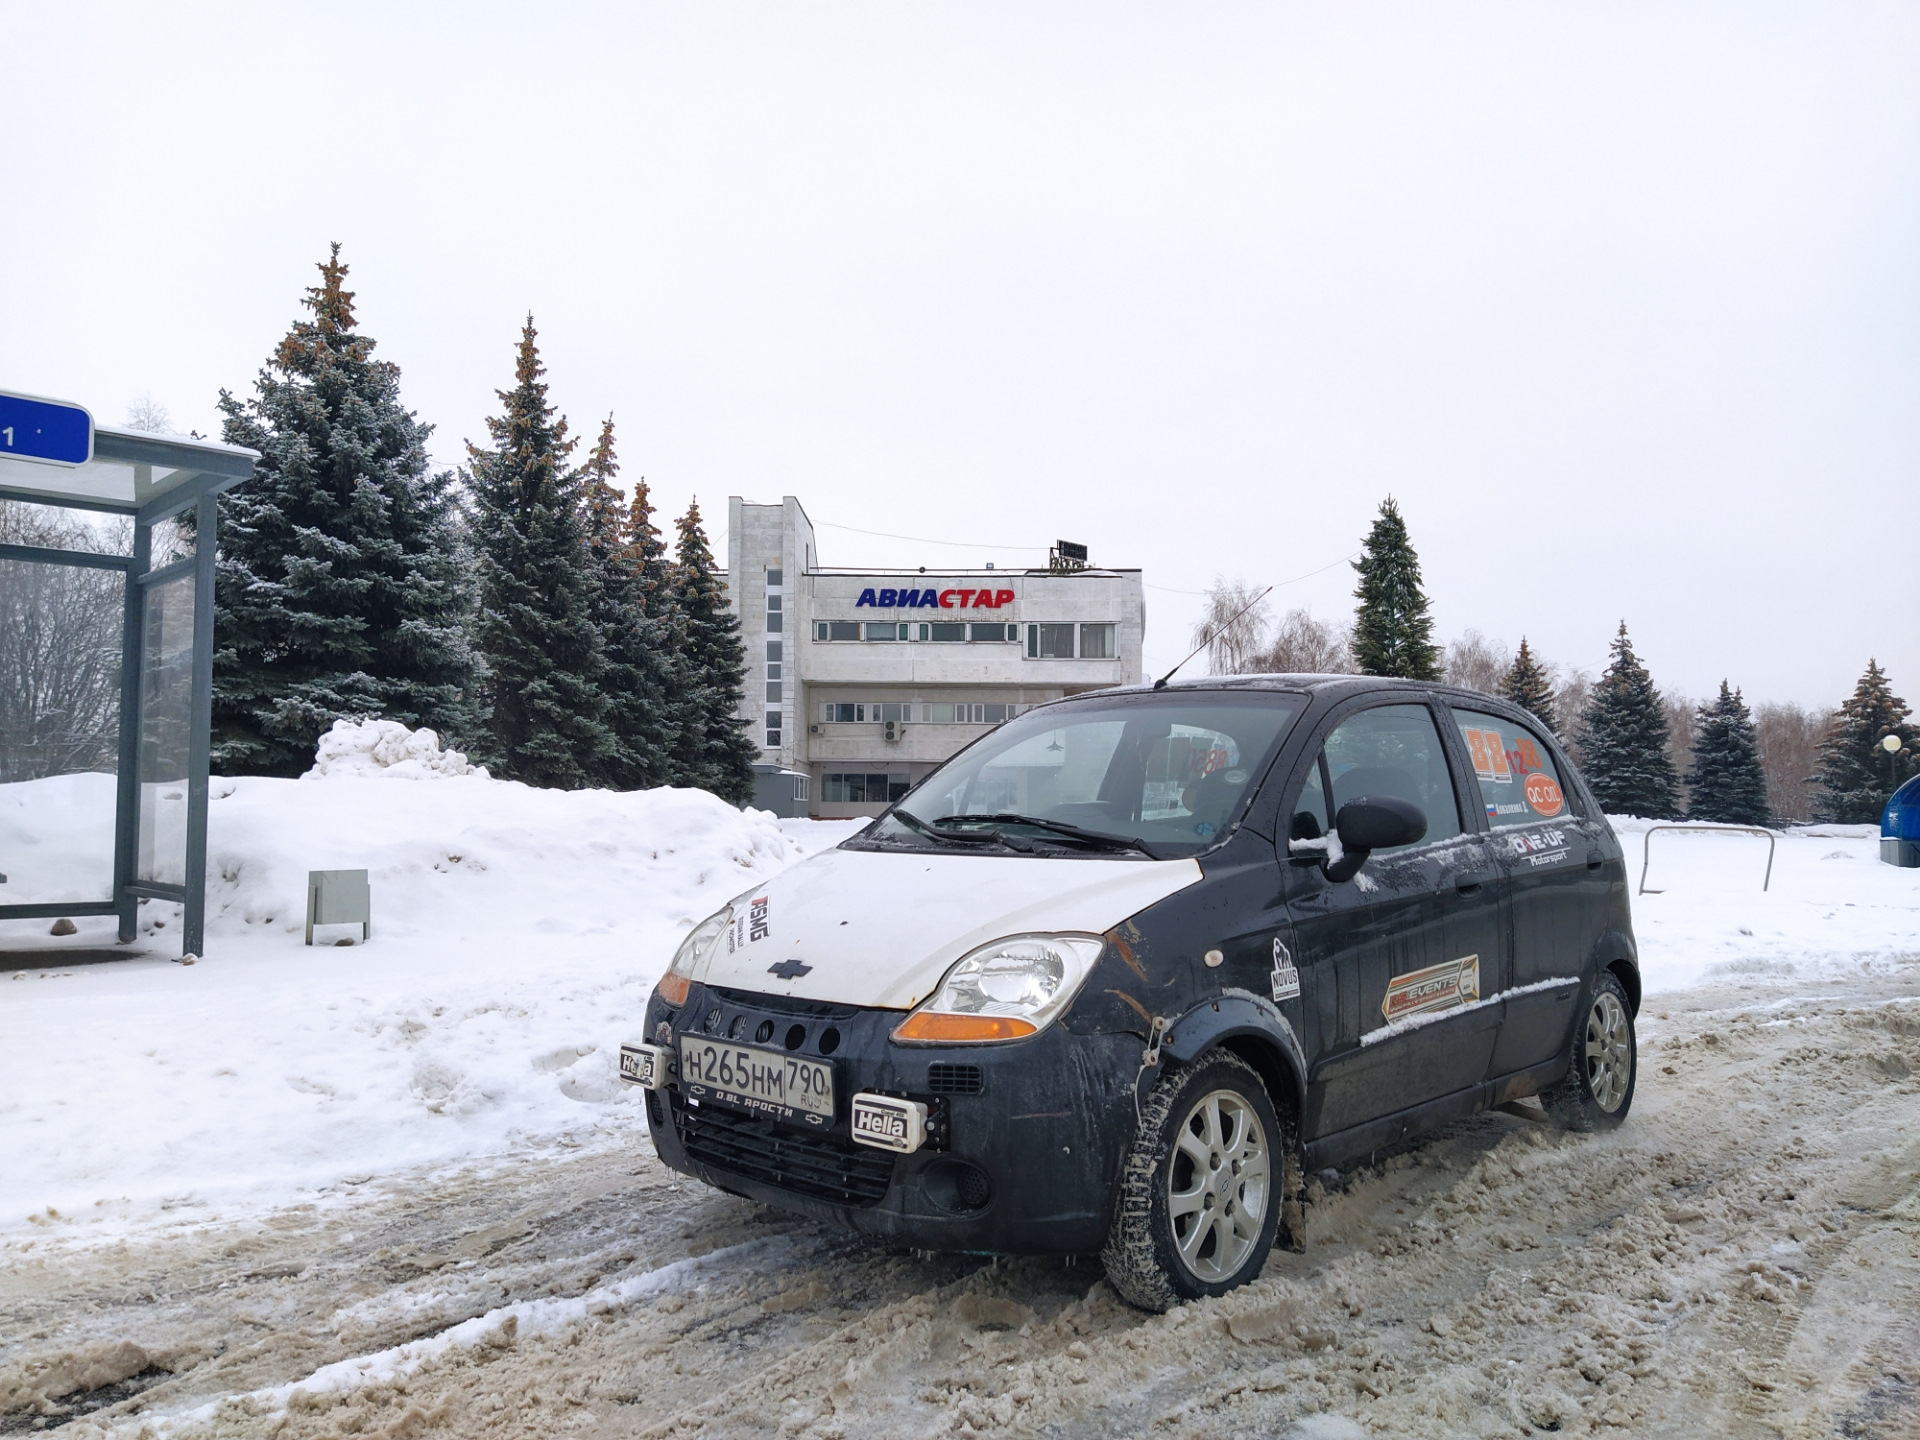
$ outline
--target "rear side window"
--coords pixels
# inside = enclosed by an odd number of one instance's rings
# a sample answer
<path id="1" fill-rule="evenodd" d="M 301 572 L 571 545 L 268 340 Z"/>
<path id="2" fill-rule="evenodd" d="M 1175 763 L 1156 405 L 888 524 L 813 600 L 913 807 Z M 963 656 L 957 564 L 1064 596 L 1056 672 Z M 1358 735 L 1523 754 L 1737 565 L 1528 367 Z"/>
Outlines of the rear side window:
<path id="1" fill-rule="evenodd" d="M 1391 705 L 1365 710 L 1341 723 L 1330 735 L 1296 802 L 1288 830 L 1292 839 L 1314 839 L 1330 830 L 1341 806 L 1362 796 L 1399 798 L 1417 805 L 1425 815 L 1428 827 L 1422 843 L 1450 839 L 1463 833 L 1458 805 L 1439 734 L 1430 712 L 1423 705 Z"/>
<path id="2" fill-rule="evenodd" d="M 1496 716 L 1455 708 L 1454 715 L 1470 758 L 1481 801 L 1490 825 L 1497 828 L 1565 817 L 1567 806 L 1561 776 L 1547 747 L 1525 727 Z"/>

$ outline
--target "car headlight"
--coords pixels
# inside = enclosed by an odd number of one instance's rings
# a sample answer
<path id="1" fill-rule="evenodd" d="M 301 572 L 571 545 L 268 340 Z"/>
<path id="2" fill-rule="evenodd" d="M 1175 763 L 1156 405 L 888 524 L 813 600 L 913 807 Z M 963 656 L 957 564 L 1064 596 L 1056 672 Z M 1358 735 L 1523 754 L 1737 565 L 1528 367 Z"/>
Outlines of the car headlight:
<path id="1" fill-rule="evenodd" d="M 1038 934 L 1007 937 L 969 952 L 948 971 L 937 990 L 894 1031 L 894 1040 L 947 1043 L 991 1042 L 1019 1039 L 1037 1033 L 1066 1008 L 1104 949 L 1104 941 L 1095 936 Z"/>
<path id="2" fill-rule="evenodd" d="M 697 966 L 711 955 L 719 939 L 732 923 L 734 911 L 730 905 L 695 926 L 683 939 L 667 972 L 658 983 L 655 991 L 665 1003 L 676 1008 L 685 1002 Z"/>

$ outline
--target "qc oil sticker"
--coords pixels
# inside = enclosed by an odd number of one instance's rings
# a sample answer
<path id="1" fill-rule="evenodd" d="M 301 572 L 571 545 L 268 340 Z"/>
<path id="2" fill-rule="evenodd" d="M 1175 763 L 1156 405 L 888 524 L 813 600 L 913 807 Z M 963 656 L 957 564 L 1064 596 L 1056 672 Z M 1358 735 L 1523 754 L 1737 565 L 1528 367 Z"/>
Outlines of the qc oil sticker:
<path id="1" fill-rule="evenodd" d="M 1543 772 L 1536 772 L 1525 777 L 1524 791 L 1526 802 L 1536 813 L 1544 818 L 1552 818 L 1561 814 L 1565 807 L 1562 789 L 1551 776 Z"/>
<path id="2" fill-rule="evenodd" d="M 1395 977 L 1388 984 L 1381 1008 L 1384 1017 L 1389 1023 L 1414 1016 L 1452 1009 L 1480 999 L 1478 954 L 1444 962 Z"/>

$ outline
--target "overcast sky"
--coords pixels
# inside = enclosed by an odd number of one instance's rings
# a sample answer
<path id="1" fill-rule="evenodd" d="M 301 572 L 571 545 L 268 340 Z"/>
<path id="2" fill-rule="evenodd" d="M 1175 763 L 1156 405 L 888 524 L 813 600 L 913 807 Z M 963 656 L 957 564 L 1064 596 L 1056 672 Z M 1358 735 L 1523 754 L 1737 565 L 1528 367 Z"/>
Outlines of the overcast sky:
<path id="1" fill-rule="evenodd" d="M 555 399 L 582 432 L 615 413 L 623 464 L 675 512 L 697 494 L 721 543 L 727 495 L 802 498 L 830 565 L 1037 562 L 1058 536 L 1146 572 L 1149 668 L 1177 660 L 1213 576 L 1281 583 L 1276 601 L 1344 617 L 1354 579 L 1344 565 L 1386 493 L 1404 505 L 1443 639 L 1470 627 L 1594 671 L 1622 617 L 1662 687 L 1698 696 L 1726 676 L 1753 700 L 1839 701 L 1873 654 L 1920 701 L 1920 9 L 1908 4 L 1696 5 L 560 5 L 4 5 L 9 54 L 0 100 L 10 194 L 0 213 L 0 387 L 80 400 L 113 424 L 147 391 L 184 427 L 212 431 L 219 388 L 247 389 L 332 240 L 342 241 L 362 319 L 451 465 L 483 431 L 526 310 L 534 311 Z"/>

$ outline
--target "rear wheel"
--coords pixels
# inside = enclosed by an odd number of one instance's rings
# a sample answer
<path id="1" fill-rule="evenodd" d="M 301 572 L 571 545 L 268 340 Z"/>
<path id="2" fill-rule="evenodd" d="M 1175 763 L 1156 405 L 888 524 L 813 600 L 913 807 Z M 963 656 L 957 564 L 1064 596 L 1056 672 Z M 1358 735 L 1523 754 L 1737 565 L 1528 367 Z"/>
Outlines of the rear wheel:
<path id="1" fill-rule="evenodd" d="M 1637 1046 L 1631 1010 L 1623 987 L 1613 973 L 1603 971 L 1596 982 L 1579 1032 L 1575 1038 L 1572 1060 L 1566 1079 L 1541 1097 L 1550 1116 L 1565 1128 L 1582 1132 L 1611 1128 L 1621 1123 L 1630 1109 L 1637 1077 Z"/>
<path id="2" fill-rule="evenodd" d="M 1238 1057 L 1219 1049 L 1206 1052 L 1193 1065 L 1163 1077 L 1143 1108 L 1141 1126 L 1125 1164 L 1113 1229 L 1102 1257 L 1109 1280 L 1124 1299 L 1145 1310 L 1163 1311 L 1179 1301 L 1221 1294 L 1257 1277 L 1272 1247 L 1280 1217 L 1284 1163 L 1281 1125 L 1258 1073 Z"/>

